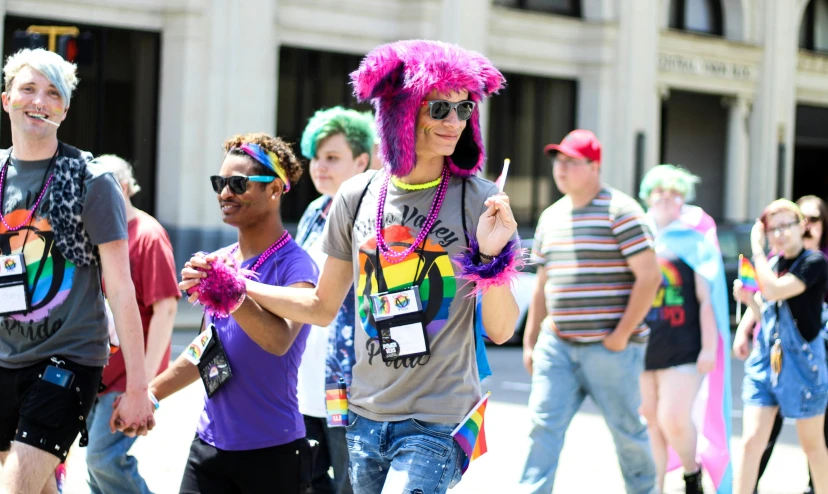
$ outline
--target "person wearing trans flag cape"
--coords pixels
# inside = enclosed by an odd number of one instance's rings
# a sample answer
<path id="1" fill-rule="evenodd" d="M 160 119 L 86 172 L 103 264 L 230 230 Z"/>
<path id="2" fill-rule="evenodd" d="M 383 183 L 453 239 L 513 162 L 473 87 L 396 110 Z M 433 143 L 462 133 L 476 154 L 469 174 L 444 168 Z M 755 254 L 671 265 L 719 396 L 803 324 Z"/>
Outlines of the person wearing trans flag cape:
<path id="1" fill-rule="evenodd" d="M 666 285 L 662 296 L 658 297 L 647 320 L 652 330 L 642 383 L 642 413 L 648 421 L 659 483 L 662 488 L 665 472 L 684 466 L 685 493 L 702 493 L 702 469 L 720 494 L 731 493 L 733 475 L 730 456 L 731 412 L 728 294 L 714 220 L 699 207 L 685 204 L 684 200 L 692 200 L 697 177 L 678 167 L 663 165 L 652 170 L 643 180 L 640 197 L 650 204 L 648 215 L 656 225 L 656 249 Z M 679 394 L 662 394 L 666 372 L 679 379 L 698 383 L 695 399 L 683 385 Z M 682 414 L 691 424 L 678 424 L 674 416 Z M 685 436 L 694 432 L 697 437 L 695 442 Z"/>

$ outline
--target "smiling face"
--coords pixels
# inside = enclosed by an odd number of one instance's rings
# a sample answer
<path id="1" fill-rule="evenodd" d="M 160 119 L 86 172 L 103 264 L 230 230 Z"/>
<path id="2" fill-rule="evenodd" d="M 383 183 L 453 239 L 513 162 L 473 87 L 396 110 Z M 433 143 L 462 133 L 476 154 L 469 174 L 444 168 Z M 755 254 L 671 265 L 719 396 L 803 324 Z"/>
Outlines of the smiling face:
<path id="1" fill-rule="evenodd" d="M 354 158 L 353 153 L 343 133 L 339 133 L 324 139 L 317 147 L 316 155 L 310 162 L 310 170 L 311 178 L 315 187 L 320 193 L 330 196 L 334 196 L 344 181 L 365 170 L 368 162 L 367 152 Z"/>
<path id="2" fill-rule="evenodd" d="M 9 89 L 2 94 L 3 109 L 9 114 L 12 127 L 16 132 L 30 139 L 44 139 L 56 137 L 57 128 L 37 117 L 44 117 L 53 122 L 60 123 L 65 119 L 68 109 L 55 86 L 40 72 L 26 65 L 15 76 Z"/>
<path id="3" fill-rule="evenodd" d="M 814 201 L 806 201 L 800 204 L 800 209 L 804 216 L 806 221 L 806 230 L 804 234 L 804 240 L 806 248 L 813 250 L 819 250 L 820 244 L 824 230 L 825 220 L 822 216 L 818 204 Z"/>
<path id="4" fill-rule="evenodd" d="M 252 226 L 261 225 L 264 218 L 278 210 L 274 208 L 274 201 L 278 201 L 281 195 L 282 187 L 280 179 L 269 183 L 248 182 L 246 191 L 242 194 L 234 194 L 227 185 L 218 193 L 218 198 L 221 209 L 223 221 L 227 224 L 241 229 Z M 250 176 L 259 175 L 257 171 L 258 167 L 250 157 L 227 154 L 219 172 L 219 176 L 226 177 L 237 175 L 242 176 Z"/>
<path id="5" fill-rule="evenodd" d="M 418 113 L 416 125 L 416 153 L 419 159 L 431 159 L 437 157 L 445 157 L 453 154 L 459 138 L 468 123 L 459 119 L 456 110 L 451 110 L 448 116 L 442 120 L 436 120 L 430 117 L 428 105 L 421 105 Z M 444 100 L 452 102 L 464 101 L 469 99 L 469 94 L 467 90 L 457 92 L 443 93 L 435 91 L 430 92 L 423 101 Z"/>

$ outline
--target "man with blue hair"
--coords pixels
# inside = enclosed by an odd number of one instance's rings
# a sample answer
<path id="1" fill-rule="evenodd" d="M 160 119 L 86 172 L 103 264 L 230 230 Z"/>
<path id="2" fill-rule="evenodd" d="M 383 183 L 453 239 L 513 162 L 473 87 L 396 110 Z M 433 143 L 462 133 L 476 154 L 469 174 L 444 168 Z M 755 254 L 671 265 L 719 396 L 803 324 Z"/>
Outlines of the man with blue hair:
<path id="1" fill-rule="evenodd" d="M 144 367 L 142 327 L 130 274 L 125 207 L 118 182 L 85 152 L 58 141 L 57 130 L 66 117 L 77 79 L 75 66 L 50 51 L 24 49 L 9 57 L 4 68 L 3 109 L 9 114 L 13 147 L 0 153 L 0 291 L 0 414 L 0 494 L 56 492 L 54 471 L 65 460 L 76 437 L 81 433 L 81 447 L 87 442 L 86 418 L 93 405 L 109 353 L 107 317 L 102 290 L 102 276 L 107 280 L 107 296 L 113 314 L 129 380 L 118 407 L 119 424 L 141 435 L 153 427 L 153 404 L 147 392 L 147 376 Z"/>
<path id="2" fill-rule="evenodd" d="M 327 327 L 314 326 L 309 334 L 299 372 L 298 391 L 299 407 L 304 417 L 308 439 L 316 440 L 320 444 L 313 473 L 312 493 L 317 494 L 333 493 L 348 494 L 353 492 L 348 476 L 349 459 L 344 427 L 331 427 L 326 418 L 325 390 L 327 385 L 335 385 L 342 381 L 346 388 L 350 387 L 352 376 L 351 370 L 355 361 L 354 340 L 355 313 L 353 286 L 337 315 Z M 299 223 L 297 241 L 311 255 L 321 270 L 327 257 L 322 251 L 323 232 L 334 197 L 344 181 L 369 168 L 375 137 L 373 115 L 337 106 L 316 112 L 307 125 L 301 139 L 301 152 L 310 162 L 310 174 L 315 187 L 322 195 L 308 206 Z M 333 467 L 334 477 L 332 482 L 328 474 L 329 467 Z"/>

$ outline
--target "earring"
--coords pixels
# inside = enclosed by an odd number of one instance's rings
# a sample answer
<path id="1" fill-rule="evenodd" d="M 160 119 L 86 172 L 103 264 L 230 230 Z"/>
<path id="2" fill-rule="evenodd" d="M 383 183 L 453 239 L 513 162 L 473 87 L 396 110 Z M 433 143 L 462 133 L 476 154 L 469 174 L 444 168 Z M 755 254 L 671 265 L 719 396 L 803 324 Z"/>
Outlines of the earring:
<path id="1" fill-rule="evenodd" d="M 272 198 L 275 199 L 276 197 L 275 193 L 274 195 L 273 193 Z"/>

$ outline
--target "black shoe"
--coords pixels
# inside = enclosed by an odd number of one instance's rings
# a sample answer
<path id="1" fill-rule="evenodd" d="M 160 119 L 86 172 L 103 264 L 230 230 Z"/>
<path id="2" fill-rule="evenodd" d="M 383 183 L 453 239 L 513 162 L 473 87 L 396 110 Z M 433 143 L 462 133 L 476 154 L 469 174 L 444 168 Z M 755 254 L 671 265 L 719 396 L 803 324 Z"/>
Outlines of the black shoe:
<path id="1" fill-rule="evenodd" d="M 698 471 L 689 474 L 685 473 L 683 477 L 685 484 L 685 494 L 703 494 L 702 481 L 702 473 L 700 468 Z"/>

